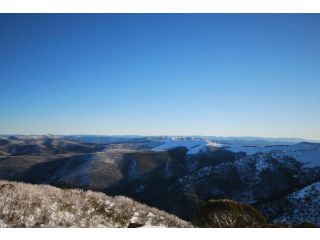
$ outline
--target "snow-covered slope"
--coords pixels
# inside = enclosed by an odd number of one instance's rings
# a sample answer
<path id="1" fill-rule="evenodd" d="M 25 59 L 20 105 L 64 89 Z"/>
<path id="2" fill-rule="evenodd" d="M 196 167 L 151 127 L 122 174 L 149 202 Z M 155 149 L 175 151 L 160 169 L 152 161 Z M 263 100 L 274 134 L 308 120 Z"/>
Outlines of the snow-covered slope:
<path id="1" fill-rule="evenodd" d="M 283 222 L 296 224 L 307 221 L 307 222 L 311 222 L 316 224 L 320 224 L 320 182 L 316 182 L 308 186 L 289 195 L 287 198 L 290 202 L 290 206 L 292 207 L 291 211 L 287 211 L 281 216 L 274 220 L 274 222 Z"/>
<path id="2" fill-rule="evenodd" d="M 110 197 L 102 193 L 89 191 L 73 190 L 66 190 L 44 185 L 35 185 L 4 181 L 0 181 L 0 227 L 130 227 L 134 224 L 137 226 L 160 227 L 192 227 L 191 224 L 165 212 L 134 201 L 126 197 L 120 196 Z"/>
<path id="3" fill-rule="evenodd" d="M 226 149 L 235 152 L 244 152 L 248 155 L 252 155 L 260 153 L 270 153 L 273 157 L 277 158 L 281 158 L 283 156 L 287 156 L 292 157 L 301 162 L 306 163 L 309 167 L 320 166 L 320 144 L 316 143 L 310 143 L 304 142 L 299 144 L 291 145 L 265 146 L 258 147 L 256 146 L 237 146 L 233 145 L 226 147 Z"/>
<path id="4" fill-rule="evenodd" d="M 171 149 L 177 147 L 184 147 L 188 148 L 188 150 L 187 154 L 196 154 L 203 150 L 204 150 L 208 147 L 221 147 L 222 145 L 211 141 L 206 139 L 201 138 L 181 137 L 169 137 L 162 140 L 162 144 L 152 149 L 152 150 L 157 151 L 166 150 Z"/>

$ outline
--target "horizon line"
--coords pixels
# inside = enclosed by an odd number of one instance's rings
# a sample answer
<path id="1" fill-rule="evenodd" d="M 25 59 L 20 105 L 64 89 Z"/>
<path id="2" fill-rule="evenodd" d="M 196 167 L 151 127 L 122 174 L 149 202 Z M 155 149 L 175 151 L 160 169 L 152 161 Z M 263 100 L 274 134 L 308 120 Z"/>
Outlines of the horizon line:
<path id="1" fill-rule="evenodd" d="M 227 138 L 251 138 L 266 139 L 281 140 L 279 139 L 290 140 L 299 140 L 316 141 L 320 141 L 320 139 L 312 139 L 301 137 L 279 137 L 257 136 L 244 135 L 236 136 L 232 136 L 228 135 L 224 136 L 219 135 L 221 136 L 206 134 L 92 134 L 88 133 L 72 134 L 64 134 L 66 133 L 60 134 L 49 133 L 37 134 L 33 134 L 13 133 L 0 133 L 0 136 L 13 136 L 17 135 L 22 136 L 43 136 L 47 135 L 60 136 L 93 136 L 114 137 L 165 137 L 206 137 Z"/>

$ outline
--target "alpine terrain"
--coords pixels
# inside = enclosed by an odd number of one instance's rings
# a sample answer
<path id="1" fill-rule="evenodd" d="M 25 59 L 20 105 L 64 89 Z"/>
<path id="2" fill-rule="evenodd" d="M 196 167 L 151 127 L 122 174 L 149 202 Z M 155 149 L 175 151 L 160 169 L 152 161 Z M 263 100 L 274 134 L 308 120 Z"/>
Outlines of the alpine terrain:
<path id="1" fill-rule="evenodd" d="M 0 220 L 1 226 L 100 226 L 127 227 L 142 218 L 137 226 L 189 227 L 201 208 L 210 201 L 226 199 L 250 206 L 259 211 L 269 224 L 283 224 L 295 226 L 305 223 L 320 225 L 320 143 L 296 139 L 229 138 L 209 137 L 179 137 L 157 136 L 153 137 L 135 136 L 70 136 L 40 135 L 30 136 L 18 135 L 10 136 L 2 135 L 0 139 L 0 179 L 4 180 L 0 185 L 2 214 Z M 33 215 L 17 203 L 11 201 L 22 201 L 32 209 Z M 44 214 L 40 209 L 46 206 L 51 206 L 46 211 L 51 212 Z M 125 214 L 116 212 L 124 208 L 128 209 Z M 37 200 L 31 202 L 33 194 Z M 88 216 L 92 221 L 85 220 Z M 41 196 L 44 191 L 46 196 Z M 31 185 L 22 183 L 38 184 Z"/>

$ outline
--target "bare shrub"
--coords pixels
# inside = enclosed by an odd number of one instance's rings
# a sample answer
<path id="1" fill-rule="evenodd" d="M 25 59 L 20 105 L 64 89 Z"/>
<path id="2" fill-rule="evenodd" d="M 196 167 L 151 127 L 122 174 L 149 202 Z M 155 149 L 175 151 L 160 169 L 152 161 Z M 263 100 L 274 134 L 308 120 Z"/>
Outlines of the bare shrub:
<path id="1" fill-rule="evenodd" d="M 242 204 L 231 200 L 209 200 L 207 203 L 200 207 L 198 211 L 195 215 L 193 222 L 194 225 L 200 227 L 218 227 L 222 228 L 231 227 L 262 227 L 266 226 L 267 222 L 264 216 L 251 206 Z"/>

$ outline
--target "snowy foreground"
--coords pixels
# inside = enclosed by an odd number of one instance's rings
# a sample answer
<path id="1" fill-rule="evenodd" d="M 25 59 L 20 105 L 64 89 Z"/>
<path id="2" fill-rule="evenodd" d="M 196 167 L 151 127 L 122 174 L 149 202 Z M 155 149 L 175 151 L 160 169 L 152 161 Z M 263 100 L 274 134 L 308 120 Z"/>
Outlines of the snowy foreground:
<path id="1" fill-rule="evenodd" d="M 110 197 L 104 194 L 90 191 L 72 190 L 64 190 L 45 185 L 35 185 L 4 181 L 0 181 L 0 227 L 128 227 L 133 225 L 145 227 L 191 227 L 191 224 L 165 212 L 136 202 L 126 197 L 121 196 L 115 197 Z"/>

